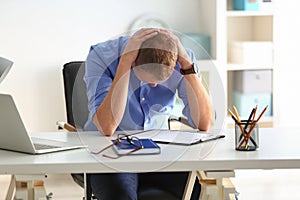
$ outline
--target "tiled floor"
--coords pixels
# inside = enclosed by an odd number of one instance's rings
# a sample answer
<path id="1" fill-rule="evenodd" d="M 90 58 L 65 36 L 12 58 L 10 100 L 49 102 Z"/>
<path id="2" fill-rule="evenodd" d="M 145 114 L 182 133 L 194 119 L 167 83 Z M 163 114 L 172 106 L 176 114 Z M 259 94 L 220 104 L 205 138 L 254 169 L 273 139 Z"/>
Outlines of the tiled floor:
<path id="1" fill-rule="evenodd" d="M 297 170 L 236 170 L 236 178 L 232 179 L 235 185 L 237 190 L 240 194 L 239 196 L 239 200 L 283 200 L 287 199 L 292 200 L 300 200 L 300 170 L 296 169 Z M 53 192 L 53 200 L 78 200 L 82 199 L 83 193 L 83 189 L 74 183 L 71 177 L 66 174 L 61 175 L 49 175 L 45 182 L 47 193 Z M 5 199 L 6 189 L 7 191 L 10 176 L 6 175 L 0 175 L 0 200 Z"/>

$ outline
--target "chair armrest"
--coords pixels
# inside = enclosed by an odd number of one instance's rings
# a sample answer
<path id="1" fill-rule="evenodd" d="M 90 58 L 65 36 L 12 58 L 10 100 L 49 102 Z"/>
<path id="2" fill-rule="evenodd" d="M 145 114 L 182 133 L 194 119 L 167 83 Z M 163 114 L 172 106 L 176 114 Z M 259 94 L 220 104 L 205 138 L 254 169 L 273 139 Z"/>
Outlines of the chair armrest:
<path id="1" fill-rule="evenodd" d="M 184 125 L 186 127 L 184 128 L 190 129 L 194 129 L 189 123 L 187 118 L 182 116 L 181 117 L 171 116 L 168 118 L 168 127 L 170 131 L 172 129 L 171 124 L 172 121 L 178 122 Z"/>
<path id="2" fill-rule="evenodd" d="M 77 132 L 76 128 L 70 124 L 66 122 L 62 121 L 57 121 L 57 123 L 55 123 L 59 126 L 58 127 L 66 130 L 70 132 Z"/>
<path id="3" fill-rule="evenodd" d="M 183 124 L 192 128 L 188 121 L 189 120 L 185 117 L 179 117 L 178 120 L 179 118 L 179 122 L 183 123 Z"/>

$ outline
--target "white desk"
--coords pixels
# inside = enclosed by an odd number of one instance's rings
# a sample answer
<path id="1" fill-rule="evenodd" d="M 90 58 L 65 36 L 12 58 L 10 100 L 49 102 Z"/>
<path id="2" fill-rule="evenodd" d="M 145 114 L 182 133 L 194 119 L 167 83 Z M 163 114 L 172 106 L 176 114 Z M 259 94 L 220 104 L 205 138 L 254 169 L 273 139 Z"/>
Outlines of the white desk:
<path id="1" fill-rule="evenodd" d="M 234 151 L 234 130 L 225 130 L 226 137 L 218 140 L 191 146 L 161 145 L 162 151 L 160 155 L 134 156 L 128 156 L 114 160 L 103 157 L 101 155 L 95 156 L 90 154 L 88 150 L 82 149 L 39 155 L 32 155 L 2 150 L 0 150 L 0 174 L 29 174 L 74 173 L 84 172 L 88 173 L 97 172 L 101 173 L 108 172 L 138 172 L 161 171 L 187 171 L 210 170 L 258 169 L 285 169 L 300 168 L 300 129 L 266 129 L 260 128 L 260 150 L 249 152 Z M 81 141 L 93 149 L 100 149 L 109 144 L 110 144 L 109 138 L 102 136 L 95 132 L 75 133 L 74 134 L 57 132 L 58 133 L 41 133 L 33 134 L 47 138 L 53 138 L 65 141 Z M 111 150 L 106 153 L 114 153 Z"/>
<path id="2" fill-rule="evenodd" d="M 273 169 L 300 168 L 300 129 L 260 129 L 260 146 L 259 150 L 250 152 L 235 151 L 234 146 L 234 135 L 233 130 L 225 130 L 226 137 L 218 140 L 191 146 L 161 145 L 162 151 L 160 155 L 134 156 L 128 156 L 114 160 L 102 157 L 101 155 L 95 156 L 90 154 L 88 150 L 82 149 L 39 155 L 31 155 L 22 153 L 0 150 L 0 174 L 30 174 L 53 173 L 99 172 L 115 172 L 124 171 L 133 172 L 162 171 L 181 171 L 204 170 L 221 170 L 244 169 Z M 42 133 L 32 134 L 47 138 L 53 138 L 65 141 L 71 141 L 75 142 L 80 140 L 94 149 L 99 145 L 99 149 L 106 145 L 110 144 L 109 138 L 102 136 L 95 132 L 77 133 L 73 134 L 69 133 L 56 132 L 58 133 Z M 107 153 L 114 153 L 111 151 Z"/>

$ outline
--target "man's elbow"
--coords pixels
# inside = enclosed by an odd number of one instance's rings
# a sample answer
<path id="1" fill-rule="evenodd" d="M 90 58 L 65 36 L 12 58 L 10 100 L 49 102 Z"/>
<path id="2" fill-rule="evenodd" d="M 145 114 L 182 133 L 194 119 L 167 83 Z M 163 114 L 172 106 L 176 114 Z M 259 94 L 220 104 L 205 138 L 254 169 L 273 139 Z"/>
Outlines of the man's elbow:
<path id="1" fill-rule="evenodd" d="M 209 120 L 202 121 L 199 123 L 198 128 L 200 131 L 207 131 L 211 128 L 213 124 L 213 120 L 211 119 L 207 119 Z"/>
<path id="2" fill-rule="evenodd" d="M 112 136 L 114 133 L 116 129 L 116 127 L 106 123 L 101 123 L 96 120 L 95 119 L 94 117 L 94 123 L 99 131 L 100 132 L 104 135 L 107 136 Z"/>
<path id="3" fill-rule="evenodd" d="M 98 129 L 103 135 L 108 136 L 112 136 L 114 134 L 115 130 L 114 128 L 110 127 L 106 127 L 100 126 L 98 125 L 97 127 Z"/>
<path id="4" fill-rule="evenodd" d="M 109 136 L 109 137 L 113 135 L 114 131 L 108 130 L 106 131 L 102 131 L 102 132 L 105 136 Z"/>

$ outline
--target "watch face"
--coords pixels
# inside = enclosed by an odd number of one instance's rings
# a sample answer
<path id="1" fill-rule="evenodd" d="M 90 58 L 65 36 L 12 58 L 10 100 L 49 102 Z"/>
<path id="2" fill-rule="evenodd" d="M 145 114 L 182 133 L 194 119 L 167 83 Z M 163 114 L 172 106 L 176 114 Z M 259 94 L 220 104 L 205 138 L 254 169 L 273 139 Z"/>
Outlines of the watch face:
<path id="1" fill-rule="evenodd" d="M 198 69 L 198 65 L 194 63 L 193 64 L 194 70 L 197 75 L 199 71 Z"/>

